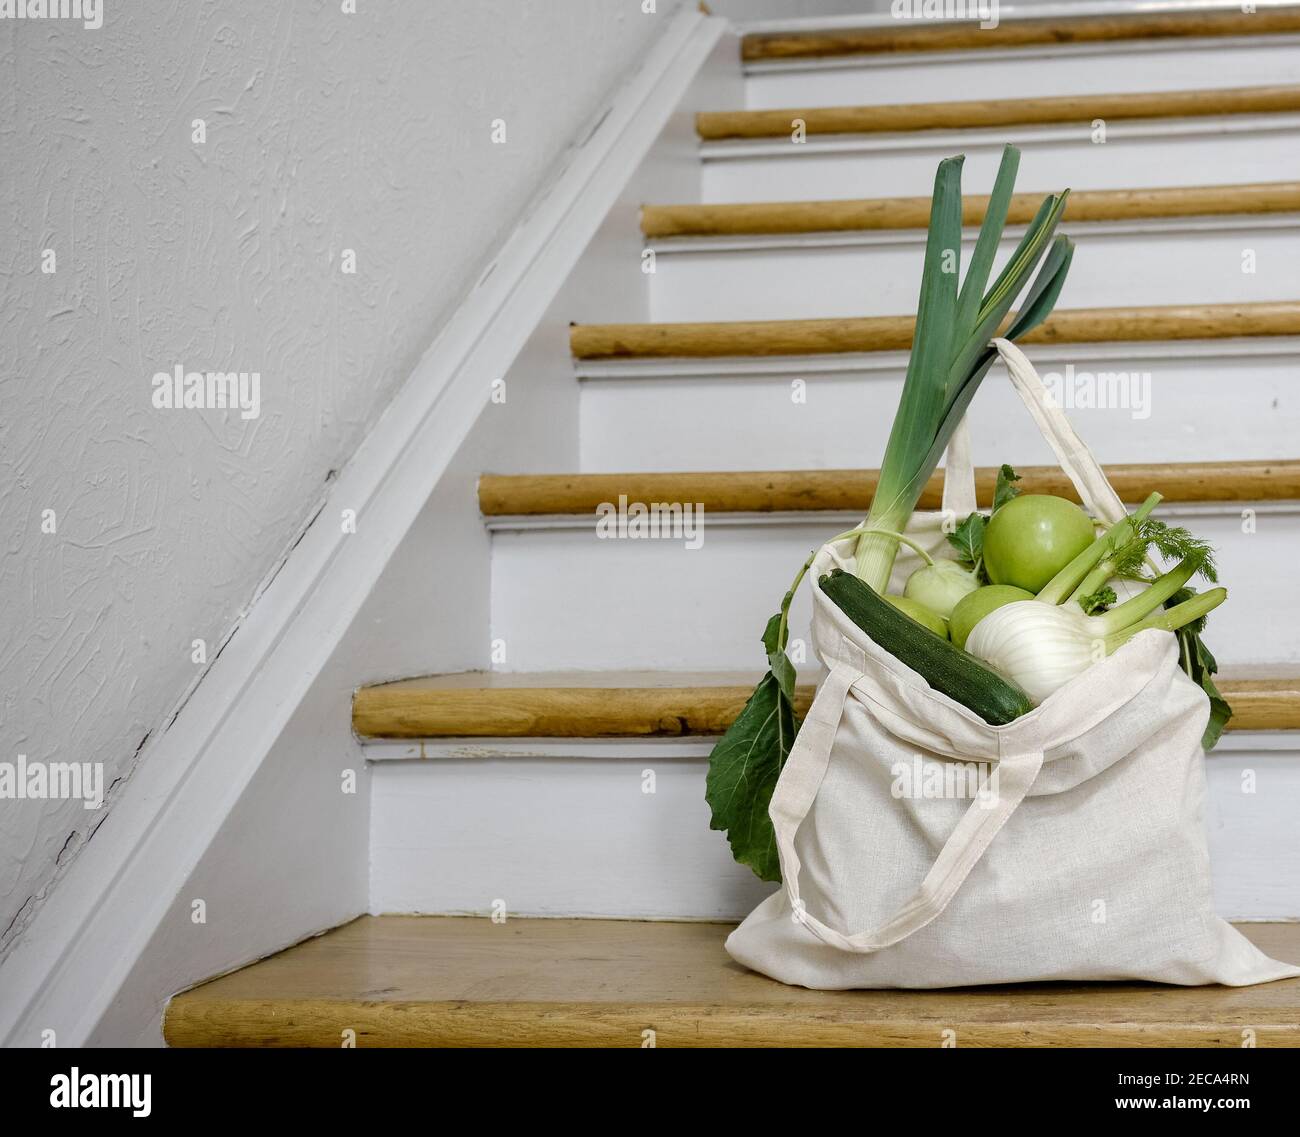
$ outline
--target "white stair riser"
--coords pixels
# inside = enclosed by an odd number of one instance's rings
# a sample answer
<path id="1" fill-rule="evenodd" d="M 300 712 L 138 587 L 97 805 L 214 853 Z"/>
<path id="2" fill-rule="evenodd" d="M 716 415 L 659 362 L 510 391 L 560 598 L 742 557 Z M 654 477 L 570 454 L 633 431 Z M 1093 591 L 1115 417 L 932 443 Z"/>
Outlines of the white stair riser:
<path id="1" fill-rule="evenodd" d="M 1300 39 L 1292 35 L 1253 39 L 1138 41 L 1084 46 L 903 54 L 862 59 L 749 64 L 744 86 L 748 109 L 917 103 L 942 98 L 945 92 L 966 92 L 966 97 L 984 100 L 1116 92 L 1129 93 L 1239 87 L 1293 83 L 1300 70 Z"/>
<path id="2" fill-rule="evenodd" d="M 674 670 L 744 669 L 762 666 L 761 632 L 798 568 L 813 547 L 860 521 L 850 516 L 781 516 L 760 523 L 747 516 L 738 525 L 706 520 L 699 549 L 687 549 L 681 539 L 597 538 L 594 521 L 579 528 L 497 532 L 493 542 L 493 637 L 505 646 L 504 671 L 633 669 Z M 1233 508 L 1187 517 L 1167 506 L 1160 515 L 1186 524 L 1218 549 L 1221 580 L 1232 592 L 1228 605 L 1212 617 L 1208 643 L 1222 664 L 1300 661 L 1300 606 L 1294 598 L 1292 575 L 1296 549 L 1300 547 L 1300 510 L 1257 513 L 1254 533 L 1243 533 L 1241 515 Z M 809 642 L 809 592 L 805 586 L 797 596 L 791 618 L 791 636 Z"/>
<path id="3" fill-rule="evenodd" d="M 378 913 L 490 913 L 499 901 L 510 915 L 658 917 L 740 919 L 772 888 L 732 861 L 724 836 L 709 829 L 709 812 L 704 800 L 705 760 L 662 758 L 649 743 L 644 756 L 597 762 L 561 758 L 379 763 L 372 767 L 371 909 Z M 1207 760 L 1209 787 L 1208 829 L 1217 911 L 1228 919 L 1300 917 L 1300 842 L 1294 824 L 1294 804 L 1300 796 L 1300 749 L 1265 752 L 1217 752 Z M 1255 770 L 1256 793 L 1242 793 L 1242 770 Z M 645 793 L 646 771 L 654 771 L 654 793 Z"/>
<path id="4" fill-rule="evenodd" d="M 875 358 L 809 358 L 755 362 L 758 374 L 733 361 L 659 365 L 588 368 L 606 377 L 583 379 L 580 405 L 581 468 L 586 471 L 858 468 L 879 465 L 901 392 L 907 359 L 903 353 L 877 353 Z M 1223 343 L 1034 346 L 1028 352 L 1045 381 L 1058 385 L 1073 424 L 1103 462 L 1241 460 L 1292 456 L 1300 429 L 1300 402 L 1295 391 L 1300 342 L 1258 340 Z M 994 366 L 970 410 L 975 460 L 982 465 L 1052 463 L 1051 454 L 1001 370 Z M 1072 376 L 1080 395 L 1093 390 L 1108 409 L 1089 409 L 1067 398 L 1065 383 Z M 1128 373 L 1126 386 L 1111 386 L 1103 377 Z"/>
<path id="5" fill-rule="evenodd" d="M 651 293 L 651 311 L 654 321 L 689 321 L 779 319 L 901 314 L 915 311 L 924 254 L 924 233 L 836 237 L 736 238 L 729 247 L 719 241 L 658 243 Z M 1060 307 L 1071 308 L 1247 302 L 1290 298 L 1300 284 L 1300 218 L 1284 217 L 1262 222 L 1249 220 L 1158 222 L 1120 226 L 1069 224 L 1062 227 L 1077 244 Z M 1012 253 L 1023 230 L 1016 230 L 1003 244 L 998 266 Z M 970 230 L 963 251 L 963 268 L 968 262 L 976 231 Z"/>
<path id="6" fill-rule="evenodd" d="M 912 195 L 930 196 L 938 161 L 953 154 L 966 153 L 963 184 L 966 193 L 990 192 L 1005 141 L 1018 144 L 1023 152 L 1016 190 L 1046 192 L 1065 188 L 1100 189 L 1261 182 L 1295 179 L 1297 171 L 1294 149 L 1295 115 L 1229 116 L 1213 123 L 1200 120 L 1167 120 L 1155 125 L 1111 122 L 1105 144 L 1093 143 L 1090 126 L 1014 127 L 954 133 L 939 131 L 861 138 L 814 135 L 800 145 L 785 139 L 706 144 L 702 199 L 708 202 L 789 201 Z"/>

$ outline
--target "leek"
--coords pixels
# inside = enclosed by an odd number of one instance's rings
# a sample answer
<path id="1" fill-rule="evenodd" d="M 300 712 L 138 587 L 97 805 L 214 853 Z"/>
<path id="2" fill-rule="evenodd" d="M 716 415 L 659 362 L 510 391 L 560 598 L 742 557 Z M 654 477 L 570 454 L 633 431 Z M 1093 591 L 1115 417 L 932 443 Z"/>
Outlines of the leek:
<path id="1" fill-rule="evenodd" d="M 958 289 L 961 245 L 961 171 L 964 155 L 943 160 L 936 175 L 913 344 L 901 399 L 882 462 L 879 481 L 864 527 L 869 530 L 902 531 L 972 397 L 997 354 L 989 342 L 1006 321 L 1012 304 L 1025 291 L 1024 303 L 1003 334 L 1012 341 L 1044 321 L 1061 293 L 1074 249 L 1067 237 L 1052 238 L 1064 210 L 1068 190 L 1048 196 L 992 287 L 985 291 L 1006 222 L 1019 162 L 1019 150 L 1006 146 L 989 203 L 964 280 Z M 887 534 L 866 531 L 859 537 L 855 552 L 855 574 L 880 594 L 886 593 L 899 542 Z M 1024 287 L 1042 264 L 1027 292 Z"/>

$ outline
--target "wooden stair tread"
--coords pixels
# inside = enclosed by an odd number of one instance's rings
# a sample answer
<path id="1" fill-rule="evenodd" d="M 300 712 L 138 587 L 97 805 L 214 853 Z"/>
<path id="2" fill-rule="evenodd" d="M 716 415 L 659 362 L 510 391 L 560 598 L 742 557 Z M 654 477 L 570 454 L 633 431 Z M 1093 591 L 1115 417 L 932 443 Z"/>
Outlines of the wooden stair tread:
<path id="1" fill-rule="evenodd" d="M 790 234 L 841 231 L 924 230 L 929 223 L 930 197 L 896 197 L 890 198 L 813 201 L 706 204 L 652 204 L 642 207 L 641 223 L 643 234 L 651 238 Z M 1070 194 L 1064 216 L 1064 222 L 1097 222 L 1201 216 L 1241 216 L 1300 211 L 1300 181 L 1234 185 L 1081 191 Z M 1007 223 L 1020 226 L 1030 222 L 1043 198 L 1043 194 L 1021 193 L 1013 195 Z M 986 194 L 963 197 L 963 225 L 978 226 L 983 220 L 989 199 Z"/>
<path id="2" fill-rule="evenodd" d="M 480 510 L 485 516 L 568 515 L 594 514 L 603 503 L 616 503 L 623 494 L 629 501 L 701 503 L 708 513 L 831 511 L 866 514 L 878 479 L 878 470 L 829 470 L 587 473 L 583 474 L 483 474 L 478 485 Z M 1300 497 L 1300 459 L 1219 462 L 1106 464 L 1106 473 L 1126 502 L 1140 502 L 1155 488 L 1170 502 L 1295 500 Z M 1018 469 L 1026 492 L 1057 494 L 1079 500 L 1065 474 L 1055 466 L 1026 466 Z M 976 468 L 977 498 L 983 504 L 990 505 L 998 468 Z M 936 509 L 941 505 L 942 471 L 936 471 L 922 492 L 918 509 Z"/>
<path id="3" fill-rule="evenodd" d="M 759 675 L 745 672 L 683 673 L 662 672 L 476 673 L 420 678 L 358 689 L 353 704 L 353 729 L 364 738 L 658 738 L 720 735 L 731 724 L 751 693 Z M 1226 669 L 1218 684 L 1234 708 L 1231 730 L 1300 730 L 1300 674 L 1278 666 L 1252 672 Z M 801 682 L 796 691 L 797 710 L 803 715 L 811 702 L 815 683 Z"/>
<path id="4" fill-rule="evenodd" d="M 1099 118 L 1109 121 L 1296 112 L 1300 109 L 1300 85 L 1270 85 L 1266 86 L 1139 93 L 1083 94 L 991 100 L 968 99 L 931 103 L 715 111 L 696 114 L 696 133 L 705 141 L 766 138 L 790 138 L 795 120 L 802 120 L 806 135 L 895 133 L 931 130 L 957 130 L 1073 123 L 1088 124 Z"/>
<path id="5" fill-rule="evenodd" d="M 964 1046 L 1118 1046 L 1131 1045 L 1240 1046 L 1242 1029 L 1255 1030 L 1259 1045 L 1300 1045 L 1300 979 L 1243 988 L 1181 988 L 1134 983 L 1017 985 L 963 990 L 820 992 L 782 985 L 735 964 L 722 947 L 731 924 L 513 918 L 499 925 L 486 918 L 368 916 L 171 999 L 164 1016 L 164 1035 L 172 1047 L 338 1046 L 349 1029 L 360 1047 L 643 1045 L 644 1030 L 654 1030 L 658 1046 L 816 1045 L 937 1046 L 945 1030 L 956 1030 Z M 1242 924 L 1241 931 L 1272 956 L 1300 961 L 1300 924 Z"/>
<path id="6" fill-rule="evenodd" d="M 1300 32 L 1300 7 L 1263 8 L 1248 14 L 1236 9 L 1224 11 L 1156 12 L 1047 18 L 1020 18 L 1001 21 L 996 28 L 982 28 L 978 21 L 947 21 L 926 25 L 897 21 L 879 27 L 755 33 L 742 37 L 742 60 L 749 62 L 828 58 L 858 55 L 984 50 L 1055 45 L 1076 45 L 1147 39 L 1240 37 Z"/>
<path id="7" fill-rule="evenodd" d="M 573 324 L 570 328 L 570 349 L 577 359 L 688 358 L 796 356 L 907 350 L 912 344 L 914 316 L 892 316 L 782 320 L 619 324 Z M 1017 341 L 1024 344 L 1167 341 L 1300 335 L 1300 300 L 1281 300 L 1244 303 L 1055 310 L 1040 326 Z"/>

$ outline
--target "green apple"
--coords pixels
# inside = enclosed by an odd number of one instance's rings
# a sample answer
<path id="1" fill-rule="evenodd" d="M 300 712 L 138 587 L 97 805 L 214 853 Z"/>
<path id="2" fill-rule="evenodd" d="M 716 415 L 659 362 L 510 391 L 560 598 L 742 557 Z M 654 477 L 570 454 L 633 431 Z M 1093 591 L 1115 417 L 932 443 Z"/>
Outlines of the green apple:
<path id="1" fill-rule="evenodd" d="M 977 623 L 986 615 L 1000 607 L 1013 602 L 1034 599 L 1034 594 L 1017 587 L 1006 585 L 987 585 L 966 595 L 954 606 L 949 623 L 950 636 L 954 645 L 964 649 L 967 638 Z"/>
<path id="2" fill-rule="evenodd" d="M 919 602 L 904 596 L 886 594 L 883 599 L 914 620 L 944 639 L 948 638 L 947 622 L 935 612 Z"/>
<path id="3" fill-rule="evenodd" d="M 992 584 L 1009 585 L 1037 593 L 1069 562 L 1092 543 L 1095 537 L 1094 522 L 1079 506 L 1063 498 L 1050 495 L 1021 495 L 1010 500 L 993 513 L 986 528 L 983 541 L 984 566 Z"/>

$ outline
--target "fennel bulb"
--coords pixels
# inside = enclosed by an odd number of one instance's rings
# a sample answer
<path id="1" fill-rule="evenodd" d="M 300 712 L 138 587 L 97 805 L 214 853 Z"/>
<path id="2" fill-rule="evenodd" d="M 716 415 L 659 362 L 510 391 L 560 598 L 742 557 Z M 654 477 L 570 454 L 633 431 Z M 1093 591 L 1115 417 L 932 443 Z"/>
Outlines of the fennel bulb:
<path id="1" fill-rule="evenodd" d="M 1188 558 L 1137 596 L 1101 615 L 1089 616 L 1076 603 L 1054 604 L 1038 599 L 1017 601 L 991 611 L 974 627 L 966 641 L 966 650 L 1023 689 L 1036 705 L 1099 660 L 1111 654 L 1140 631 L 1153 628 L 1172 632 L 1200 618 L 1226 599 L 1226 590 L 1218 587 L 1164 610 L 1160 605 L 1180 590 L 1200 567 L 1196 558 Z"/>

